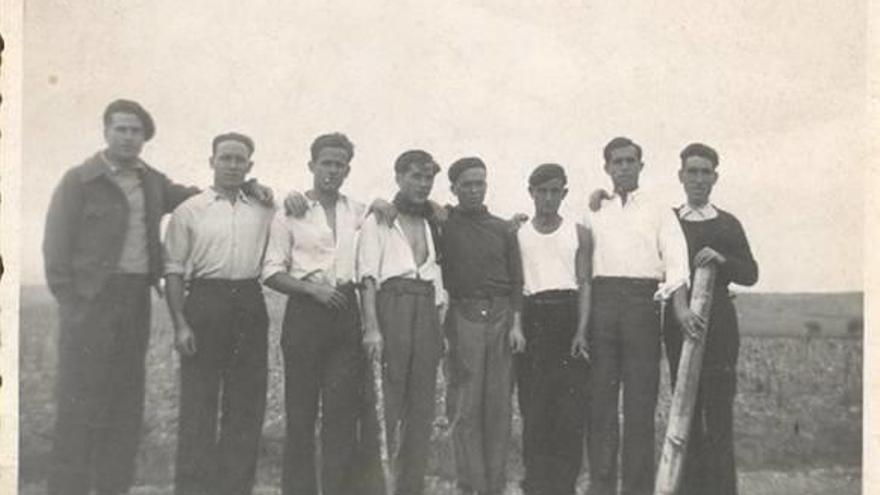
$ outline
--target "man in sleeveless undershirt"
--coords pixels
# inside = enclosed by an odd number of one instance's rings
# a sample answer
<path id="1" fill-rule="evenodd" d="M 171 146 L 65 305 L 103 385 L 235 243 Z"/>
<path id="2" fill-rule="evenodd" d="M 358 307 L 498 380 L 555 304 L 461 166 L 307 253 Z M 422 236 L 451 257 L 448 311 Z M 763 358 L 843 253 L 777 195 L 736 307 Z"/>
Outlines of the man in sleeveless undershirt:
<path id="1" fill-rule="evenodd" d="M 582 461 L 584 428 L 586 419 L 588 366 L 589 352 L 586 338 L 590 304 L 590 250 L 588 233 L 582 225 L 559 214 L 559 208 L 568 191 L 565 170 L 559 164 L 547 163 L 537 167 L 529 177 L 529 193 L 534 203 L 534 217 L 518 229 L 523 276 L 523 330 L 526 343 L 525 352 L 514 357 L 519 405 L 523 418 L 523 456 L 525 472 L 522 488 L 525 495 L 573 495 Z"/>

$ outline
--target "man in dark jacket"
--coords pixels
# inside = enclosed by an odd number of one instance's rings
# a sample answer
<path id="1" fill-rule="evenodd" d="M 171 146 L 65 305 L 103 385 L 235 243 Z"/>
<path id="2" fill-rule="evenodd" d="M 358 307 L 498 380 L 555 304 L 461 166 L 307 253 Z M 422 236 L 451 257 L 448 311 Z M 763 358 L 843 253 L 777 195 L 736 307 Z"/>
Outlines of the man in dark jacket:
<path id="1" fill-rule="evenodd" d="M 99 494 L 126 493 L 132 482 L 143 414 L 146 353 L 150 326 L 150 285 L 156 285 L 161 273 L 160 218 L 199 190 L 178 185 L 138 158 L 143 146 L 156 132 L 151 116 L 136 102 L 117 99 L 106 108 L 103 118 L 107 148 L 67 171 L 53 194 L 46 221 L 43 250 L 47 282 L 60 307 L 60 327 L 58 352 L 57 421 L 49 478 L 49 494 L 88 494 L 93 486 Z M 270 201 L 267 189 L 261 188 L 265 200 Z"/>

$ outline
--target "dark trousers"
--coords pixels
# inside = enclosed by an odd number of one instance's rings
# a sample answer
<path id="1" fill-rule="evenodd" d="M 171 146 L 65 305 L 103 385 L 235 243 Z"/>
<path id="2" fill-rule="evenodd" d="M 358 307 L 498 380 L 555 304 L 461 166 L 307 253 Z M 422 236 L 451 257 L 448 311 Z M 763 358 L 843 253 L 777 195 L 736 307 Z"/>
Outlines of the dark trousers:
<path id="1" fill-rule="evenodd" d="M 61 305 L 56 398 L 57 402 L 57 418 L 47 491 L 51 495 L 69 494 L 74 495 L 87 494 L 93 486 L 99 493 L 125 493 L 132 484 L 143 416 L 145 381 L 145 359 L 149 337 L 150 303 L 150 284 L 146 275 L 113 275 L 95 299 L 66 302 Z"/>
<path id="2" fill-rule="evenodd" d="M 377 308 L 379 323 L 383 338 L 383 356 L 384 366 L 383 387 L 388 443 L 392 450 L 395 445 L 399 445 L 395 468 L 397 472 L 396 493 L 401 494 L 423 494 L 424 480 L 430 448 L 430 435 L 435 413 L 435 398 L 437 369 L 443 348 L 433 284 L 429 282 L 405 279 L 391 279 L 383 283 L 377 297 Z M 379 454 L 378 425 L 375 413 L 375 397 L 371 383 L 364 387 L 370 399 L 363 429 L 363 439 L 366 462 L 365 477 L 360 492 L 381 495 L 385 493 Z"/>
<path id="3" fill-rule="evenodd" d="M 494 495 L 503 493 L 507 482 L 506 469 L 512 419 L 512 398 L 513 384 L 512 355 L 508 339 L 513 313 L 509 297 L 494 297 L 486 299 L 456 299 L 452 301 L 446 320 L 446 329 L 450 344 L 450 360 L 452 364 L 450 389 L 451 397 L 447 397 L 447 405 L 452 412 L 453 438 L 458 482 L 463 488 Z"/>
<path id="4" fill-rule="evenodd" d="M 321 494 L 328 495 L 357 493 L 357 487 L 353 486 L 357 441 L 357 422 L 361 404 L 361 386 L 364 368 L 358 305 L 354 287 L 349 285 L 339 289 L 347 295 L 348 306 L 346 310 L 335 310 L 324 306 L 307 296 L 294 295 L 289 297 L 284 318 L 281 342 L 285 364 L 286 437 L 281 491 L 285 495 L 314 495 L 318 493 L 315 452 L 315 430 L 320 400 L 321 412 Z"/>
<path id="5" fill-rule="evenodd" d="M 585 360 L 571 356 L 570 351 L 578 320 L 577 291 L 549 291 L 526 298 L 523 311 L 523 328 L 526 339 L 526 352 L 514 357 L 519 404 L 523 419 L 523 459 L 525 467 L 525 476 L 522 486 L 525 495 L 573 495 L 582 461 L 584 429 L 587 414 L 588 366 Z"/>
<path id="6" fill-rule="evenodd" d="M 644 279 L 598 277 L 593 280 L 590 330 L 592 367 L 588 449 L 590 468 L 590 495 L 616 493 L 618 470 L 617 462 L 620 434 L 618 416 L 619 386 L 623 383 L 623 413 L 622 494 L 627 495 L 651 494 L 653 490 L 654 468 L 654 420 L 659 378 L 660 340 L 659 306 L 652 300 L 658 282 Z"/>
<path id="7" fill-rule="evenodd" d="M 735 495 L 737 491 L 733 430 L 733 406 L 736 389 L 736 365 L 739 347 L 739 334 L 735 309 L 726 291 L 716 288 L 711 313 L 697 395 L 689 436 L 679 495 Z M 668 318 L 664 335 L 674 388 L 683 339 L 681 330 L 674 318 Z"/>
<path id="8" fill-rule="evenodd" d="M 180 371 L 181 381 L 177 456 L 176 464 L 175 493 L 179 495 L 249 494 L 253 486 L 266 401 L 267 377 L 267 341 L 268 319 L 263 295 L 258 280 L 234 281 L 205 279 L 193 281 L 184 308 L 186 319 L 195 334 L 197 351 L 193 356 L 182 357 Z"/>

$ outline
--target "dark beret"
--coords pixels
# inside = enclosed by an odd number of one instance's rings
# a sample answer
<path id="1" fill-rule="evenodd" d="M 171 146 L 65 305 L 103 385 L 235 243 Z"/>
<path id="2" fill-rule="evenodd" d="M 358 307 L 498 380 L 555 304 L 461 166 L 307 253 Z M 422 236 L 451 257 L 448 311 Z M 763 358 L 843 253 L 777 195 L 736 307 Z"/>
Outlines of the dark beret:
<path id="1" fill-rule="evenodd" d="M 563 185 L 567 184 L 567 179 L 564 168 L 560 165 L 553 163 L 547 163 L 537 166 L 529 177 L 529 186 L 532 187 L 538 186 L 549 181 L 557 178 L 562 179 Z"/>
<path id="2" fill-rule="evenodd" d="M 460 175 L 465 171 L 472 168 L 480 168 L 486 171 L 486 165 L 479 157 L 465 157 L 454 162 L 450 167 L 448 171 L 448 175 L 450 182 L 454 184 Z"/>
<path id="3" fill-rule="evenodd" d="M 151 116 L 139 103 L 131 100 L 121 99 L 117 99 L 109 104 L 106 108 L 103 115 L 103 122 L 105 127 L 110 125 L 113 113 L 128 113 L 136 115 L 140 119 L 144 129 L 145 137 L 145 141 L 149 141 L 155 134 L 155 125 Z"/>
<path id="4" fill-rule="evenodd" d="M 687 145 L 680 153 L 680 158 L 683 165 L 687 158 L 694 156 L 702 157 L 710 161 L 713 165 L 713 167 L 717 167 L 719 164 L 719 155 L 714 149 L 709 146 L 699 142 L 695 142 Z"/>

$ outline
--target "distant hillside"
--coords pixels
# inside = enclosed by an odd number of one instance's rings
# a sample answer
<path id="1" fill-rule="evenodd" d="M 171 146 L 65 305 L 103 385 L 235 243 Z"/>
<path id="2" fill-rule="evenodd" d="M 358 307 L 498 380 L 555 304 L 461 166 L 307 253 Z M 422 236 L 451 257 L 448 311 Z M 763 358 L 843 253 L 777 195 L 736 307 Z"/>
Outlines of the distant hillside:
<path id="1" fill-rule="evenodd" d="M 809 325 L 818 324 L 821 336 L 838 335 L 845 335 L 851 322 L 862 321 L 864 300 L 863 292 L 849 292 L 847 293 L 810 293 L 792 294 L 770 293 L 745 293 L 737 294 L 734 300 L 740 319 L 740 331 L 745 334 L 770 334 L 803 335 Z"/>
<path id="2" fill-rule="evenodd" d="M 739 312 L 741 333 L 748 335 L 804 335 L 808 325 L 818 325 L 820 336 L 834 336 L 845 335 L 851 322 L 863 318 L 863 292 L 850 292 L 848 293 L 802 293 L 798 294 L 768 293 L 737 293 L 734 301 Z M 24 285 L 22 289 L 21 305 L 23 310 L 40 310 L 36 307 L 52 302 L 50 293 L 44 285 Z M 279 297 L 272 291 L 266 290 L 268 297 L 272 299 Z M 164 303 L 155 310 L 165 312 Z"/>

